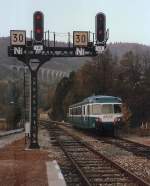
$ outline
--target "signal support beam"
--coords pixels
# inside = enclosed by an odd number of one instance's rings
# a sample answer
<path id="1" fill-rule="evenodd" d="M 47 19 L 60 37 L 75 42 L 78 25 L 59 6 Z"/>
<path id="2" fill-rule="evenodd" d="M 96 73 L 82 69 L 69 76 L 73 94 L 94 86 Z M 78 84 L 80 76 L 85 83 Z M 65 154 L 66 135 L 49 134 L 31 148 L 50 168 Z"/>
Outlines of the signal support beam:
<path id="1" fill-rule="evenodd" d="M 33 32 L 31 30 L 31 39 L 26 42 L 26 31 L 20 30 L 14 30 L 10 31 L 10 46 L 8 46 L 8 56 L 15 57 L 26 65 L 27 65 L 30 71 L 31 75 L 31 122 L 30 137 L 31 135 L 30 142 L 30 148 L 39 148 L 38 137 L 38 105 L 37 74 L 39 69 L 45 62 L 49 61 L 53 58 L 58 57 L 91 57 L 96 56 L 104 50 L 106 46 L 106 42 L 108 38 L 106 36 L 105 26 L 105 22 L 101 23 L 102 19 L 96 22 L 98 28 L 105 30 L 95 30 L 97 32 L 105 34 L 105 36 L 101 36 L 99 37 L 97 33 L 96 43 L 94 38 L 95 36 L 93 32 L 92 37 L 90 37 L 91 32 L 83 31 L 73 31 L 73 42 L 71 42 L 71 36 L 68 32 L 68 43 L 64 46 L 55 46 L 59 43 L 56 42 L 57 33 L 44 32 L 44 16 L 42 12 L 38 11 L 33 14 L 33 21 L 34 25 Z M 52 34 L 53 38 L 49 38 Z M 100 38 L 104 38 L 104 40 L 102 39 Z M 91 39 L 89 39 L 92 38 L 92 42 Z M 100 48 L 103 47 L 103 49 Z"/>

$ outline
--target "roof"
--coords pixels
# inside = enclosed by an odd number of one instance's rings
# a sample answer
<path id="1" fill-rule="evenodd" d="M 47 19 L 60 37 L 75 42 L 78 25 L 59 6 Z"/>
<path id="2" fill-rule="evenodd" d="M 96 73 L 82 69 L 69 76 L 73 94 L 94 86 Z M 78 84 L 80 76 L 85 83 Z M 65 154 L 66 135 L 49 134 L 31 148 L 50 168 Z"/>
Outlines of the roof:
<path id="1" fill-rule="evenodd" d="M 121 103 L 122 102 L 121 98 L 112 96 L 100 95 L 96 95 L 98 96 L 91 96 L 86 98 L 81 102 L 71 105 L 70 107 L 77 106 L 89 103 Z"/>

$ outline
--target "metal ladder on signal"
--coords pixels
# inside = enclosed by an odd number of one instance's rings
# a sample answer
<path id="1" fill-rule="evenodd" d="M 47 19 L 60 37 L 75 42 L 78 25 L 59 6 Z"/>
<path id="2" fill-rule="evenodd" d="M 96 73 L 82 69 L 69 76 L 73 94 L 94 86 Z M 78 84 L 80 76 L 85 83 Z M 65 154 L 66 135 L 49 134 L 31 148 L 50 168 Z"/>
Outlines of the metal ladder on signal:
<path id="1" fill-rule="evenodd" d="M 24 103 L 24 115 L 25 121 L 30 122 L 30 112 L 31 114 L 30 110 L 31 100 L 30 102 L 31 98 L 31 88 L 30 90 L 31 84 L 31 77 L 29 69 L 26 67 L 24 69 L 24 100 L 25 98 Z"/>

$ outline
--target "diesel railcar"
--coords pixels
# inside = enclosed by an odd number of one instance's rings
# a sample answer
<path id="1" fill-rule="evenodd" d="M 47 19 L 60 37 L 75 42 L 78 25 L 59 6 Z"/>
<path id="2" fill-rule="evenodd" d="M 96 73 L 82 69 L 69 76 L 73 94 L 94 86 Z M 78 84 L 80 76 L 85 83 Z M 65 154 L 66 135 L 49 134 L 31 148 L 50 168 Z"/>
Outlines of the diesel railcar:
<path id="1" fill-rule="evenodd" d="M 79 128 L 88 129 L 94 129 L 102 131 L 100 132 L 111 131 L 114 135 L 115 130 L 121 127 L 123 123 L 122 103 L 122 102 L 121 98 L 112 96 L 102 96 L 98 95 L 100 96 L 92 96 L 85 99 L 81 102 L 71 105 L 69 108 L 68 118 L 70 123 L 74 126 Z"/>

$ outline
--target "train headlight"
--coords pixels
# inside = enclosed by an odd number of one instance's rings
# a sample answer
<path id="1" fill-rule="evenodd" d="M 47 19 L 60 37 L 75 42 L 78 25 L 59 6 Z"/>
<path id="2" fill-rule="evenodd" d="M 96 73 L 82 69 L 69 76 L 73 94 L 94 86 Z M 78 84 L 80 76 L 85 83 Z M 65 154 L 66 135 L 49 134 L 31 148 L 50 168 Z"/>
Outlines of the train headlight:
<path id="1" fill-rule="evenodd" d="M 98 122 L 98 118 L 96 118 L 96 122 Z"/>
<path id="2" fill-rule="evenodd" d="M 117 117 L 114 119 L 114 123 L 120 122 L 121 121 L 121 117 Z"/>
<path id="3" fill-rule="evenodd" d="M 118 123 L 120 120 L 121 122 L 121 118 L 117 118 Z"/>
<path id="4" fill-rule="evenodd" d="M 96 118 L 96 122 L 102 122 L 101 118 Z"/>

